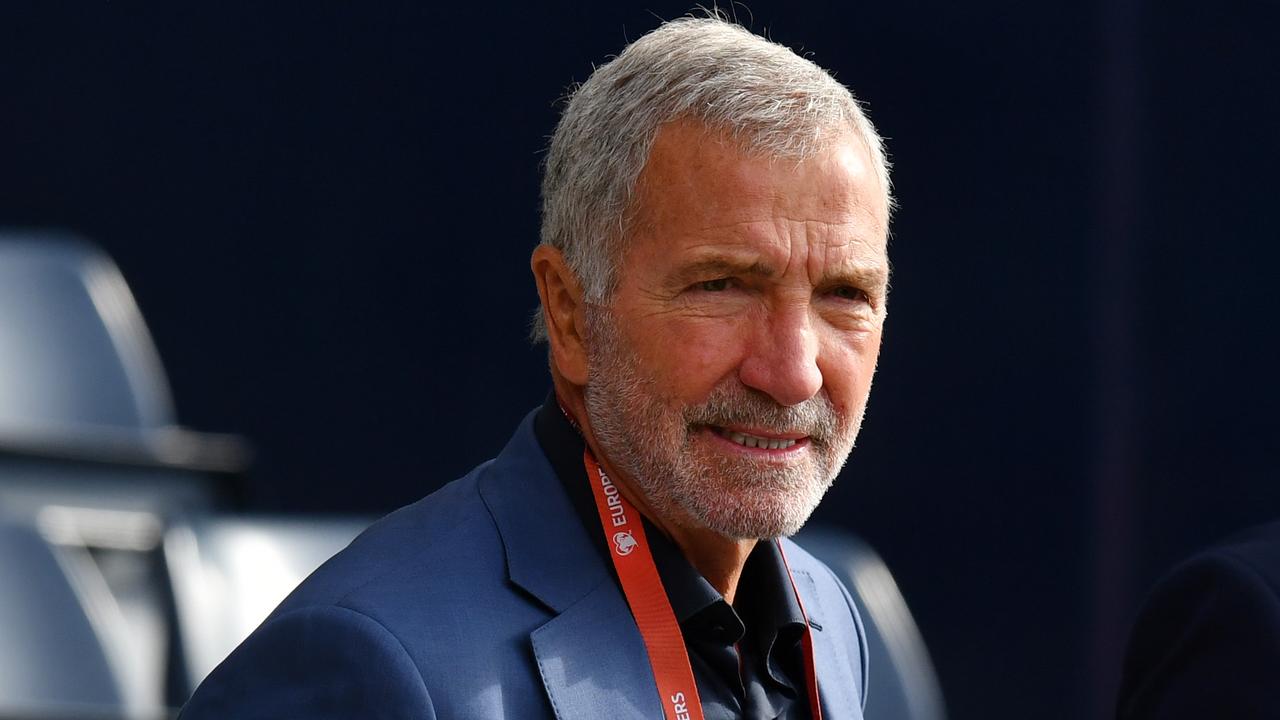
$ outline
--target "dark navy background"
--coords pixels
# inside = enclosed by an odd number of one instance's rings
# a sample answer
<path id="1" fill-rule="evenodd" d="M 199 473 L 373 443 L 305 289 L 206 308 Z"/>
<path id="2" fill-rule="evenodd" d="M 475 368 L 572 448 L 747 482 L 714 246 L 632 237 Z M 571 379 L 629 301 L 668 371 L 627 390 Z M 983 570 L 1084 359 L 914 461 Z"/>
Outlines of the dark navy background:
<path id="1" fill-rule="evenodd" d="M 887 3 L 753 3 L 740 17 L 832 69 L 864 99 L 890 144 L 901 211 L 893 225 L 894 290 L 881 365 L 860 446 L 818 518 L 861 532 L 889 561 L 929 641 L 954 719 L 1101 717 L 1109 706 L 1122 639 L 1144 589 L 1178 557 L 1232 530 L 1280 515 L 1275 274 L 1280 256 L 1276 171 L 1280 159 L 1280 6 L 1273 2 L 1101 1 L 1067 7 L 934 1 Z M 185 425 L 247 435 L 258 452 L 246 500 L 251 510 L 382 512 L 421 496 L 491 455 L 548 388 L 543 352 L 523 340 L 536 299 L 526 261 L 538 233 L 538 164 L 564 89 L 631 39 L 690 8 L 674 2 L 570 4 L 305 3 L 6 3 L 0 10 L 0 226 L 66 226 L 98 241 L 119 262 L 157 338 Z"/>

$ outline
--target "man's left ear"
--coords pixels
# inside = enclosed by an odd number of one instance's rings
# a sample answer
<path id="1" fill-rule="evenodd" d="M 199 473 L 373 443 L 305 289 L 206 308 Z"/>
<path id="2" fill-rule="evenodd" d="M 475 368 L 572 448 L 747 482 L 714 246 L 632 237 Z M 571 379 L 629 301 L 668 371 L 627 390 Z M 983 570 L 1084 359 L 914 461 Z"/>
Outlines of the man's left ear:
<path id="1" fill-rule="evenodd" d="M 585 340 L 585 318 L 581 287 L 575 275 L 568 266 L 560 250 L 541 243 L 535 248 L 530 261 L 539 295 L 554 367 L 564 379 L 576 385 L 583 386 L 587 383 L 587 356 Z"/>

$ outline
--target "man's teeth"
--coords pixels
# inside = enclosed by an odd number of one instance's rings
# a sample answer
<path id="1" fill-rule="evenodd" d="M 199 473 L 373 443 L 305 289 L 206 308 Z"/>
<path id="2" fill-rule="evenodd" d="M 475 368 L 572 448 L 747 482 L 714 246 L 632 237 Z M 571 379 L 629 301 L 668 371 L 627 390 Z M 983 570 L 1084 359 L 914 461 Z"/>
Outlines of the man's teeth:
<path id="1" fill-rule="evenodd" d="M 722 434 L 726 437 L 743 446 L 751 448 L 774 449 L 784 449 L 795 445 L 797 441 L 793 439 L 776 439 L 764 438 L 729 430 L 727 430 Z"/>

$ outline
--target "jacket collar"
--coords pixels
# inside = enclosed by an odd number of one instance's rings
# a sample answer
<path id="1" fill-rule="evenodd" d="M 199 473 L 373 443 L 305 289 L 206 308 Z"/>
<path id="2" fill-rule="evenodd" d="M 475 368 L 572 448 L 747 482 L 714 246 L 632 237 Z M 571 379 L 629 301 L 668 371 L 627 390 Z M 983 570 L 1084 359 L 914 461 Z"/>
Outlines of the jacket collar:
<path id="1" fill-rule="evenodd" d="M 532 412 L 520 425 L 515 435 L 478 481 L 479 492 L 494 521 L 505 548 L 509 579 L 556 615 L 530 635 L 540 675 L 558 720 L 595 720 L 606 707 L 610 718 L 642 720 L 662 716 L 662 709 L 643 642 L 623 597 L 535 437 Z"/>
<path id="2" fill-rule="evenodd" d="M 539 670 L 558 720 L 588 720 L 599 717 L 601 708 L 609 708 L 609 716 L 621 720 L 661 717 L 662 707 L 643 641 L 602 554 L 595 547 L 536 438 L 533 428 L 534 412 L 525 417 L 504 449 L 482 472 L 477 489 L 503 539 L 509 579 L 556 615 L 530 635 Z M 854 675 L 840 639 L 823 636 L 824 614 L 813 578 L 805 571 L 793 568 L 792 573 L 814 631 L 814 646 L 825 720 L 861 718 L 857 689 L 846 680 Z M 783 543 L 788 554 L 796 552 L 790 543 Z"/>
<path id="3" fill-rule="evenodd" d="M 862 695 L 859 684 L 865 684 L 865 674 L 854 670 L 846 639 L 833 635 L 825 620 L 827 613 L 822 604 L 815 579 L 807 569 L 793 567 L 791 574 L 802 601 L 804 610 L 811 628 L 821 704 L 824 720 L 861 719 Z M 790 558 L 797 558 L 802 551 L 791 541 L 785 539 L 782 544 L 783 552 Z M 861 651 L 860 658 L 867 654 Z"/>
<path id="4" fill-rule="evenodd" d="M 495 523 L 505 549 L 508 573 L 511 581 L 532 595 L 553 612 L 561 613 L 611 577 L 564 491 L 563 487 L 537 441 L 533 429 L 534 413 L 530 413 L 521 423 L 504 449 L 487 468 L 478 482 L 479 492 Z"/>

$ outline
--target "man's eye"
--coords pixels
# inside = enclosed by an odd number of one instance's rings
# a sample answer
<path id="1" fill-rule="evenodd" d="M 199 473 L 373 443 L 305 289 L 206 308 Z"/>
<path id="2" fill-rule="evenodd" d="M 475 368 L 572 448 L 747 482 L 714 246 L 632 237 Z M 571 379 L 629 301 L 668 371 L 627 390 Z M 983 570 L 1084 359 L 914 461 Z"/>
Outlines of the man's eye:
<path id="1" fill-rule="evenodd" d="M 869 297 L 866 292 L 858 288 L 850 286 L 840 286 L 833 289 L 832 294 L 837 297 L 846 300 L 865 302 L 869 302 Z"/>
<path id="2" fill-rule="evenodd" d="M 730 288 L 730 278 L 719 278 L 713 280 L 703 281 L 698 284 L 698 288 L 703 291 L 710 292 L 721 292 Z"/>

